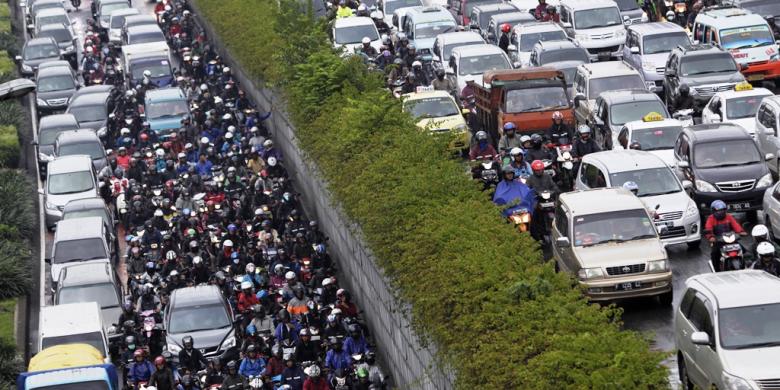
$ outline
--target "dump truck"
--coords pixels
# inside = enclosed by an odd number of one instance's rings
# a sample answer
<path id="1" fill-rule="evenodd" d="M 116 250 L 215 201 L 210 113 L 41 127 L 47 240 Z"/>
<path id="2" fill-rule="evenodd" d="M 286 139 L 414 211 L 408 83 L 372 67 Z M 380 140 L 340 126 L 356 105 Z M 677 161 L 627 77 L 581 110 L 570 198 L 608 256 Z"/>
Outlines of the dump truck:
<path id="1" fill-rule="evenodd" d="M 119 390 L 117 369 L 112 365 L 104 363 L 105 359 L 99 350 L 88 344 L 75 343 L 52 346 L 41 351 L 30 360 L 28 371 L 20 374 L 17 379 L 17 390 Z"/>

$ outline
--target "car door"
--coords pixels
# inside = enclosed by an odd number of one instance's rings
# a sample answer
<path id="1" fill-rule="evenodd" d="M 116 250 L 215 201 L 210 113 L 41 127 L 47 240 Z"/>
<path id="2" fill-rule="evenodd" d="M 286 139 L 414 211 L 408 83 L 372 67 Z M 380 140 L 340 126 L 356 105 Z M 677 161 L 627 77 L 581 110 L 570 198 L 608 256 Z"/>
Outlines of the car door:
<path id="1" fill-rule="evenodd" d="M 569 265 L 571 260 L 571 244 L 565 247 L 555 245 L 558 238 L 565 237 L 571 239 L 569 232 L 569 219 L 568 212 L 561 202 L 557 202 L 555 213 L 555 217 L 552 226 L 552 240 L 554 244 L 552 246 L 553 256 L 556 261 L 556 266 L 560 269 L 567 272 L 572 272 Z"/>
<path id="2" fill-rule="evenodd" d="M 665 103 L 669 106 L 672 102 L 672 100 L 675 95 L 678 82 L 677 70 L 676 68 L 678 61 L 679 63 L 677 56 L 673 55 L 670 55 L 666 65 L 666 69 L 664 79 Z"/>
<path id="3" fill-rule="evenodd" d="M 686 291 L 676 312 L 674 324 L 675 328 L 675 347 L 682 355 L 686 367 L 691 367 L 693 358 L 692 352 L 694 345 L 691 340 L 691 334 L 695 331 L 693 326 L 690 321 L 690 313 L 693 302 L 697 292 L 694 288 L 689 287 Z"/>
<path id="4" fill-rule="evenodd" d="M 721 110 L 722 100 L 720 96 L 714 95 L 702 110 L 702 123 L 718 123 L 722 121 L 720 114 Z"/>
<path id="5" fill-rule="evenodd" d="M 689 377 L 693 383 L 703 389 L 710 389 L 706 373 L 705 363 L 702 359 L 706 357 L 702 349 L 710 347 L 693 344 L 691 337 L 694 332 L 701 331 L 705 328 L 705 323 L 709 317 L 705 303 L 707 298 L 697 291 L 694 296 L 689 309 L 687 315 L 681 318 L 680 330 L 681 332 L 680 337 L 685 347 L 682 351 Z"/>
<path id="6" fill-rule="evenodd" d="M 770 170 L 774 171 L 775 173 L 780 172 L 780 160 L 777 156 L 778 151 L 780 151 L 780 138 L 778 138 L 778 124 L 780 120 L 779 116 L 780 112 L 773 104 L 762 103 L 763 112 L 759 111 L 760 115 L 758 118 L 760 124 L 763 129 L 758 129 L 759 137 L 763 136 L 764 138 L 759 138 L 759 144 L 762 154 L 773 153 L 776 157 L 768 162 Z"/>
<path id="7" fill-rule="evenodd" d="M 701 314 L 701 320 L 697 325 L 697 330 L 708 334 L 710 341 L 710 345 L 697 345 L 693 348 L 695 361 L 697 362 L 696 366 L 701 370 L 702 379 L 700 383 L 701 388 L 709 389 L 716 383 L 720 382 L 723 370 L 717 350 L 717 336 L 714 329 L 715 317 L 715 313 L 711 300 L 703 300 L 705 310 Z"/>
<path id="8" fill-rule="evenodd" d="M 773 185 L 771 195 L 772 199 L 771 201 L 775 205 L 769 204 L 774 207 L 765 207 L 764 210 L 769 227 L 772 232 L 780 232 L 780 207 L 776 207 L 780 203 L 780 182 Z"/>
<path id="9" fill-rule="evenodd" d="M 641 58 L 640 53 L 632 53 L 631 50 L 632 47 L 640 48 L 639 39 L 636 32 L 629 30 L 626 38 L 626 42 L 623 48 L 623 57 L 626 62 L 630 64 L 636 69 L 642 69 Z"/>
<path id="10" fill-rule="evenodd" d="M 617 149 L 628 149 L 629 145 L 629 138 L 630 136 L 628 128 L 629 127 L 623 126 L 619 132 L 617 136 L 613 142 L 614 147 Z"/>
<path id="11" fill-rule="evenodd" d="M 680 162 L 684 162 L 690 164 L 689 153 L 690 146 L 687 137 L 681 133 L 675 143 L 674 152 L 674 158 L 675 162 L 674 167 L 675 173 L 681 181 L 684 180 L 689 180 L 693 181 L 690 172 L 690 167 L 680 167 Z"/>

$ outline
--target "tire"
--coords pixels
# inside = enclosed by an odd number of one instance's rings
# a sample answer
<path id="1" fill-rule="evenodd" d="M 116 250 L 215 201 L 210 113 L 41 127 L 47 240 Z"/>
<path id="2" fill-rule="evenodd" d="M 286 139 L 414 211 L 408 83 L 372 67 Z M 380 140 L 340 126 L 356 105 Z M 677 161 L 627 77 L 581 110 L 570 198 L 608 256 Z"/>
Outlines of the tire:
<path id="1" fill-rule="evenodd" d="M 693 390 L 694 386 L 689 377 L 688 378 L 687 368 L 685 363 L 684 358 L 681 353 L 678 353 L 678 368 L 679 378 L 682 385 L 682 390 Z"/>
<path id="2" fill-rule="evenodd" d="M 687 244 L 687 249 L 691 251 L 700 249 L 700 241 L 693 241 L 685 243 Z"/>
<path id="3" fill-rule="evenodd" d="M 669 290 L 671 291 L 665 293 L 658 296 L 659 302 L 662 306 L 671 306 L 673 302 L 673 290 Z"/>

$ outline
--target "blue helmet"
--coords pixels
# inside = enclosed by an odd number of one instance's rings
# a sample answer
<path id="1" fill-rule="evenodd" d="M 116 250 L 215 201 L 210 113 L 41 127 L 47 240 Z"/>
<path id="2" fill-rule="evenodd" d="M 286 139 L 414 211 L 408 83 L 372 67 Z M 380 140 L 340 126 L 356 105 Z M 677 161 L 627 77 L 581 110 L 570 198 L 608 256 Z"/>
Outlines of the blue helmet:
<path id="1" fill-rule="evenodd" d="M 184 208 L 182 211 L 183 215 L 185 216 L 189 216 L 191 214 L 191 210 L 188 208 Z"/>
<path id="2" fill-rule="evenodd" d="M 256 297 L 259 299 L 262 299 L 268 296 L 268 294 L 267 290 L 263 289 L 262 289 L 256 293 Z"/>
<path id="3" fill-rule="evenodd" d="M 516 126 L 514 122 L 508 122 L 504 124 L 503 129 L 506 130 L 516 130 Z"/>
<path id="4" fill-rule="evenodd" d="M 721 200 L 716 200 L 711 203 L 711 208 L 713 211 L 720 210 L 725 210 L 728 208 L 727 207 L 726 203 Z"/>
<path id="5" fill-rule="evenodd" d="M 255 325 L 250 324 L 246 329 L 246 334 L 251 336 L 254 335 L 257 331 Z"/>
<path id="6" fill-rule="evenodd" d="M 228 231 L 230 231 L 232 232 L 237 230 L 237 226 L 236 225 L 232 223 L 227 226 Z"/>

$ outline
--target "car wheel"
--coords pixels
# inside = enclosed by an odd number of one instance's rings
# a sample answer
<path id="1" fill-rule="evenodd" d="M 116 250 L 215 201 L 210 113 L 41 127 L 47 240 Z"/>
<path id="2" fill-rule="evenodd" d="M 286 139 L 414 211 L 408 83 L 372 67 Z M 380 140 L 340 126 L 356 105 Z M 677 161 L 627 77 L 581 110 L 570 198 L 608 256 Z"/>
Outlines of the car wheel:
<path id="1" fill-rule="evenodd" d="M 673 301 L 673 290 L 670 290 L 669 292 L 659 295 L 659 303 L 663 306 L 671 306 Z"/>
<path id="2" fill-rule="evenodd" d="M 689 250 L 696 250 L 700 249 L 700 241 L 693 241 L 685 243 L 687 244 L 688 251 Z"/>
<path id="3" fill-rule="evenodd" d="M 678 369 L 680 382 L 682 383 L 682 388 L 685 390 L 694 390 L 694 385 L 690 380 L 688 376 L 687 369 L 686 365 L 684 361 L 684 358 L 681 353 L 678 353 Z"/>

